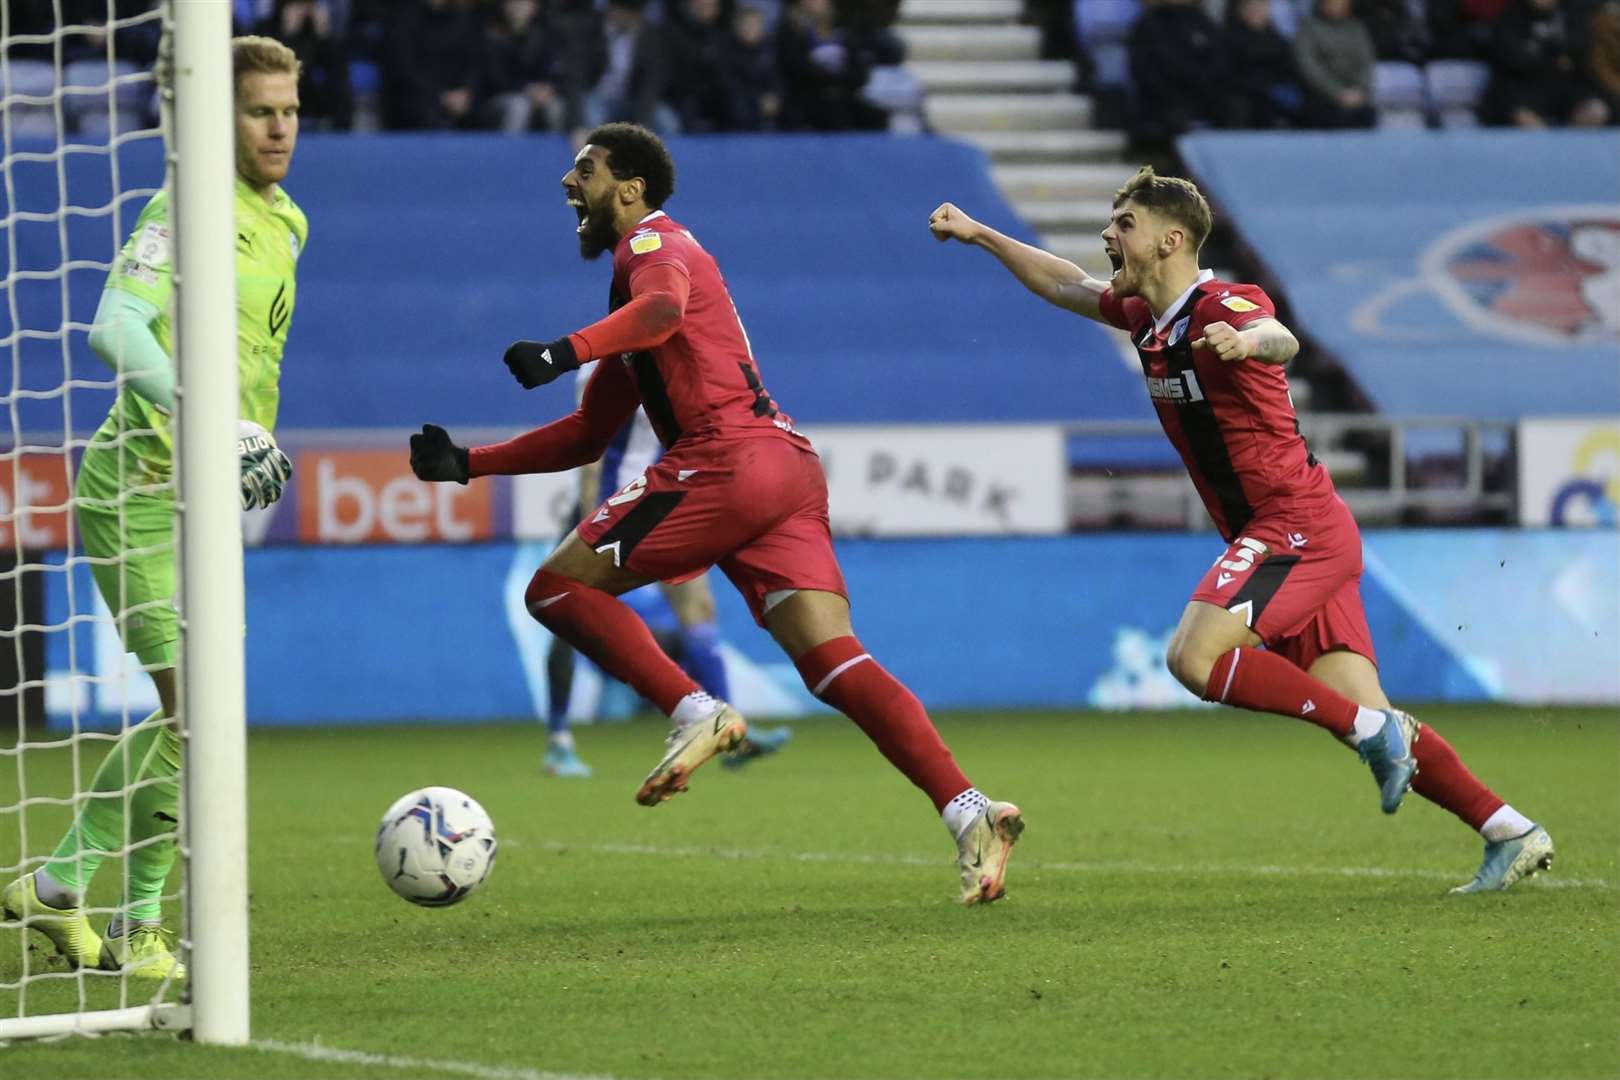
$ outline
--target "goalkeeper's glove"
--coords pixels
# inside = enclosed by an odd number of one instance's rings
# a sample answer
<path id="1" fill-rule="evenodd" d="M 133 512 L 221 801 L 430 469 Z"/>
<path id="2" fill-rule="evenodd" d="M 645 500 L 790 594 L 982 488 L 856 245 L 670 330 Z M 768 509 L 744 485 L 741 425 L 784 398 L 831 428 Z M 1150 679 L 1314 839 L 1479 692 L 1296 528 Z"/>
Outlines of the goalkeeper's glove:
<path id="1" fill-rule="evenodd" d="M 265 508 L 278 501 L 292 472 L 292 462 L 279 447 L 270 433 L 259 424 L 243 419 L 239 424 L 238 450 L 241 485 L 241 505 L 243 509 Z"/>
<path id="2" fill-rule="evenodd" d="M 504 361 L 516 380 L 526 389 L 532 389 L 550 382 L 582 366 L 568 336 L 549 342 L 518 341 L 509 346 L 504 355 Z"/>
<path id="3" fill-rule="evenodd" d="M 417 479 L 425 481 L 453 481 L 465 485 L 470 480 L 468 450 L 453 443 L 444 428 L 425 423 L 420 434 L 410 435 L 410 466 Z"/>

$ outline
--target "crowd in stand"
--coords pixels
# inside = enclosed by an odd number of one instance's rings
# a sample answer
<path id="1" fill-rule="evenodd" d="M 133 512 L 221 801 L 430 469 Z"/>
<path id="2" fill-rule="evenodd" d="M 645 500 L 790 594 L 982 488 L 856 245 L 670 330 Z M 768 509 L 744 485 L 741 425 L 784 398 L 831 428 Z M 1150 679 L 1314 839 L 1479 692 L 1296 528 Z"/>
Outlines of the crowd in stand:
<path id="1" fill-rule="evenodd" d="M 291 44 L 305 65 L 301 92 L 306 125 L 318 129 L 581 131 L 607 119 L 629 119 L 669 132 L 883 130 L 901 115 L 920 123 L 920 87 L 902 67 L 905 47 L 893 28 L 900 0 L 231 0 L 237 31 L 267 34 Z M 1027 18 L 1041 26 L 1047 56 L 1078 56 L 1080 85 L 1117 104 L 1117 119 L 1150 140 L 1201 128 L 1335 128 L 1369 126 L 1389 117 L 1407 81 L 1413 95 L 1447 99 L 1446 121 L 1525 126 L 1598 126 L 1620 120 L 1620 0 L 1025 0 Z M 11 93 L 47 94 L 60 66 L 69 87 L 105 85 L 107 45 L 103 30 L 30 40 L 62 25 L 98 27 L 117 16 L 116 54 L 123 69 L 149 68 L 158 50 L 159 24 L 136 18 L 157 0 L 7 0 Z M 90 92 L 66 100 L 75 131 L 108 123 L 107 108 Z M 120 86 L 118 108 L 149 112 L 150 91 Z M 1452 82 L 1477 80 L 1456 96 L 1438 84 L 1441 67 Z"/>
<path id="2" fill-rule="evenodd" d="M 1082 84 L 1123 94 L 1125 120 L 1151 139 L 1198 128 L 1339 128 L 1371 126 L 1379 121 L 1381 105 L 1394 104 L 1421 113 L 1424 71 L 1438 64 L 1452 79 L 1479 80 L 1446 121 L 1520 127 L 1599 126 L 1620 120 L 1620 0 L 1027 0 L 1045 29 L 1048 55 L 1061 55 L 1064 29 L 1078 42 Z M 1407 78 L 1414 88 L 1409 102 L 1403 95 Z"/>
<path id="3" fill-rule="evenodd" d="M 239 28 L 270 34 L 292 45 L 306 65 L 305 112 L 322 125 L 342 130 L 354 124 L 355 90 L 374 94 L 380 126 L 389 130 L 579 131 L 610 119 L 634 120 L 667 133 L 877 129 L 888 126 L 888 111 L 864 93 L 875 69 L 903 62 L 903 47 L 891 28 L 899 4 L 860 0 L 430 0 L 236 0 Z"/>

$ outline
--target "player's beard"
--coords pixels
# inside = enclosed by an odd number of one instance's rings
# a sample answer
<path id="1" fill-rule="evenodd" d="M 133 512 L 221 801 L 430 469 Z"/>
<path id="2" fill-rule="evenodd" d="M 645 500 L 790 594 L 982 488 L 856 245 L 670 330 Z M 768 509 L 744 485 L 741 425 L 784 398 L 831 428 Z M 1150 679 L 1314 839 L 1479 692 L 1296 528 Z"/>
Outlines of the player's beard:
<path id="1" fill-rule="evenodd" d="M 578 234 L 581 255 L 584 260 L 593 260 L 616 247 L 619 239 L 610 213 L 605 209 L 600 210 L 593 208 L 588 210 L 582 226 Z"/>

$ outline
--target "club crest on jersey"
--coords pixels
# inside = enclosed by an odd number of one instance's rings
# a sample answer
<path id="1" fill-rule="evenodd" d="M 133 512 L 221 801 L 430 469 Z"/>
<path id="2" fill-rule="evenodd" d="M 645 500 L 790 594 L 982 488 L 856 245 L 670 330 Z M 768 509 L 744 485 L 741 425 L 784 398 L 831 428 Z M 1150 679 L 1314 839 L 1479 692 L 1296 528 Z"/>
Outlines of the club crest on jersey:
<path id="1" fill-rule="evenodd" d="M 292 258 L 296 261 L 300 255 L 300 245 L 296 233 L 290 231 L 288 235 L 289 248 Z"/>
<path id="2" fill-rule="evenodd" d="M 1165 377 L 1147 376 L 1146 383 L 1150 397 L 1156 401 L 1165 401 L 1177 404 L 1189 404 L 1203 401 L 1204 397 L 1195 374 L 1192 370 L 1187 370 L 1176 376 Z"/>
<path id="3" fill-rule="evenodd" d="M 1176 321 L 1172 327 L 1168 338 L 1166 342 L 1167 346 L 1173 346 L 1185 336 L 1190 322 L 1191 316 L 1187 316 Z"/>
<path id="4" fill-rule="evenodd" d="M 647 254 L 661 249 L 663 239 L 657 232 L 647 232 L 633 236 L 630 242 L 630 248 L 633 254 L 638 255 Z"/>

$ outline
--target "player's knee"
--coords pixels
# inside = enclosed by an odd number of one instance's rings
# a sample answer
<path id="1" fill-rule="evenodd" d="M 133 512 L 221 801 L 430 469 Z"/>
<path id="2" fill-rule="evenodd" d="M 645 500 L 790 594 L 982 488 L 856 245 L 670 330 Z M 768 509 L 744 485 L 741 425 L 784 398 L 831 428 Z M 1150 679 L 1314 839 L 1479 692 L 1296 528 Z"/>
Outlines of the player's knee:
<path id="1" fill-rule="evenodd" d="M 1178 635 L 1171 643 L 1167 651 L 1166 664 L 1172 675 L 1191 692 L 1201 696 L 1207 684 L 1215 659 L 1193 639 L 1184 638 Z"/>
<path id="2" fill-rule="evenodd" d="M 547 613 L 563 596 L 574 583 L 570 579 L 542 567 L 534 575 L 525 592 L 525 605 L 530 614 L 543 625 L 548 625 Z"/>

